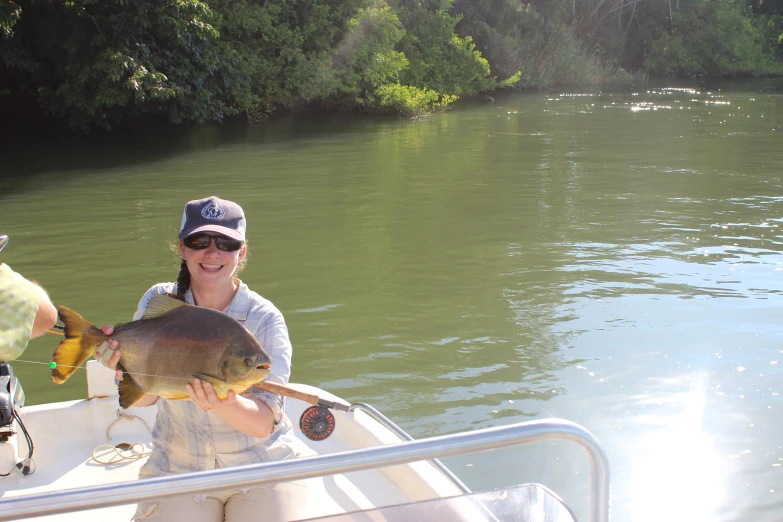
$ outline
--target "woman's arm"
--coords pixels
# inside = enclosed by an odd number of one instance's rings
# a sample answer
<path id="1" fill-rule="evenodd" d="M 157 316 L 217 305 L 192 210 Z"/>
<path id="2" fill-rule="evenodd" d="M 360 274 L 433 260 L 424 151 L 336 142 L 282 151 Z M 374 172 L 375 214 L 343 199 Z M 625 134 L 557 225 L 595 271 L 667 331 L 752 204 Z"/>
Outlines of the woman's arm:
<path id="1" fill-rule="evenodd" d="M 210 383 L 196 379 L 185 386 L 195 405 L 205 411 L 212 411 L 220 416 L 223 421 L 234 429 L 258 438 L 268 437 L 274 429 L 275 419 L 272 410 L 261 400 L 253 397 L 237 396 L 233 391 L 229 391 L 226 399 L 219 399 Z"/>
<path id="2" fill-rule="evenodd" d="M 193 402 L 204 411 L 210 410 L 217 414 L 232 428 L 255 437 L 264 438 L 270 435 L 283 416 L 283 402 L 280 396 L 255 388 L 251 388 L 239 396 L 230 390 L 227 399 L 221 400 L 217 397 L 211 384 L 196 380 L 186 386 Z M 283 315 L 275 308 L 271 307 L 263 315 L 252 334 L 270 357 L 272 364 L 271 373 L 266 380 L 286 385 L 290 374 L 292 349 Z"/>

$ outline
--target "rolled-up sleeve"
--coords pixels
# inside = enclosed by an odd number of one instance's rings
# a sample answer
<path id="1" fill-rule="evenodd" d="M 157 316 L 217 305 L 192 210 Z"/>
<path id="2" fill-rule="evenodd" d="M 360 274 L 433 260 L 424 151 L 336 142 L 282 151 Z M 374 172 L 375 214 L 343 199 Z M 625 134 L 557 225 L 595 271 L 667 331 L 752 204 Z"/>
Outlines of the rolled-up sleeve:
<path id="1" fill-rule="evenodd" d="M 34 324 L 40 299 L 40 295 L 34 284 L 12 270 L 8 265 L 0 264 L 0 360 L 14 360 L 26 350 Z"/>
<path id="2" fill-rule="evenodd" d="M 292 348 L 284 318 L 281 312 L 274 307 L 270 310 L 264 311 L 258 326 L 253 334 L 256 339 L 271 359 L 271 373 L 265 380 L 278 384 L 287 385 L 289 381 L 291 370 L 291 364 Z M 251 388 L 243 394 L 257 398 L 267 404 L 274 414 L 275 424 L 279 424 L 282 420 L 284 407 L 284 400 L 282 396 L 256 388 Z"/>

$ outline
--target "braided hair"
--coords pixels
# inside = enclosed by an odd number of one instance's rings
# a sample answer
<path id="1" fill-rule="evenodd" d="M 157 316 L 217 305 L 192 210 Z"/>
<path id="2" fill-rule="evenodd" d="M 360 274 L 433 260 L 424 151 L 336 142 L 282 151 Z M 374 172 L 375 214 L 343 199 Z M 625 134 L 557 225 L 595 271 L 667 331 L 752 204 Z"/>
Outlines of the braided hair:
<path id="1" fill-rule="evenodd" d="M 184 302 L 185 300 L 185 293 L 189 290 L 191 282 L 191 275 L 187 266 L 187 263 L 183 260 L 182 260 L 179 274 L 178 275 L 176 283 L 177 285 L 177 291 L 174 297 Z"/>

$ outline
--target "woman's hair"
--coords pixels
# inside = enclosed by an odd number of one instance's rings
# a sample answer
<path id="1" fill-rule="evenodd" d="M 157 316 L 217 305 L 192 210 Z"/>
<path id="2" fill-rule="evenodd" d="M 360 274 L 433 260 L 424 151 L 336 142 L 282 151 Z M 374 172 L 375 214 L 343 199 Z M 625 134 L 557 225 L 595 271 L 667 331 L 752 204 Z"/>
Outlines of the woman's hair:
<path id="1" fill-rule="evenodd" d="M 191 279 L 189 270 L 185 261 L 182 259 L 179 273 L 176 281 L 177 287 L 177 291 L 175 295 L 176 298 L 184 302 L 185 300 L 185 295 L 187 291 L 190 287 L 190 279 Z"/>
<path id="2" fill-rule="evenodd" d="M 184 302 L 186 292 L 190 289 L 191 279 L 191 275 L 185 261 L 181 258 L 180 270 L 176 280 L 177 290 L 174 297 Z M 245 255 L 241 261 L 240 261 L 234 274 L 234 279 L 238 279 L 237 276 L 241 270 L 245 268 L 248 256 L 248 251 L 246 250 Z M 245 241 L 245 246 L 247 246 L 247 241 Z"/>

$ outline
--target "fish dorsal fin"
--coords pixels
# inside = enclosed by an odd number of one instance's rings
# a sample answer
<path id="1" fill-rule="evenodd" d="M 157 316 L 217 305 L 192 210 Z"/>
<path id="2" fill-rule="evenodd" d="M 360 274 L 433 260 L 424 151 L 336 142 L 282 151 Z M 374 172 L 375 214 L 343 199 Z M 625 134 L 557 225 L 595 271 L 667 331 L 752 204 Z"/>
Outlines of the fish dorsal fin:
<path id="1" fill-rule="evenodd" d="M 159 317 L 173 310 L 183 306 L 189 306 L 184 302 L 164 294 L 155 294 L 152 297 L 141 320 L 144 320 Z"/>

